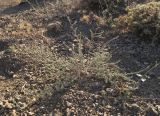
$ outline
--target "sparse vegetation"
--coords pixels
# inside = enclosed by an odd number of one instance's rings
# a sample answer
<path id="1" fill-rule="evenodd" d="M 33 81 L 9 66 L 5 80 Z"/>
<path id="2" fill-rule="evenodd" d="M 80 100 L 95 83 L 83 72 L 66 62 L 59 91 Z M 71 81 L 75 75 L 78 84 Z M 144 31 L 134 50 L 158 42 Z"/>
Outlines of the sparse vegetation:
<path id="1" fill-rule="evenodd" d="M 159 18 L 160 18 L 159 14 L 160 10 L 160 2 L 150 2 L 150 3 L 139 5 L 133 8 L 128 8 L 127 10 L 128 14 L 120 17 L 116 19 L 119 27 L 123 27 L 120 29 L 122 29 L 127 32 L 130 32 L 141 38 L 146 40 L 149 39 L 154 40 L 152 41 L 159 40 L 160 36 L 159 38 L 160 26 L 160 22 Z"/>
<path id="2" fill-rule="evenodd" d="M 0 115 L 5 116 L 12 116 L 27 115 L 32 116 L 36 115 L 40 116 L 45 114 L 50 115 L 66 116 L 77 115 L 83 116 L 94 115 L 104 116 L 109 115 L 137 115 L 158 116 L 160 113 L 160 101 L 159 78 L 160 74 L 159 61 L 160 48 L 159 44 L 156 45 L 145 42 L 148 38 L 154 42 L 160 39 L 160 12 L 160 5 L 159 1 L 151 0 L 135 0 L 114 0 L 59 0 L 55 1 L 49 0 L 25 0 L 17 6 L 10 7 L 0 12 L 0 74 L 0 102 Z M 145 41 L 138 41 L 137 37 L 142 39 Z"/>

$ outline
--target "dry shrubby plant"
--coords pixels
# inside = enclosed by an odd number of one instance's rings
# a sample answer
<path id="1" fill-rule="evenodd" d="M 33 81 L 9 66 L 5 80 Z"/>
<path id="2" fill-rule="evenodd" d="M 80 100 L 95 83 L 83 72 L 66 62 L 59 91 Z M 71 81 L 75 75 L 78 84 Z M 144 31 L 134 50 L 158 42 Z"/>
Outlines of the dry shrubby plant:
<path id="1" fill-rule="evenodd" d="M 135 4 L 139 3 L 143 3 L 151 1 L 159 1 L 157 0 L 70 0 L 74 3 L 72 3 L 72 7 L 76 8 L 77 9 L 81 8 L 84 9 L 91 9 L 91 10 L 102 14 L 107 16 L 108 17 L 116 17 L 120 15 L 121 14 L 127 13 L 126 12 L 125 8 L 128 6 L 135 6 Z M 64 1 L 69 1 L 67 0 L 62 0 Z M 70 2 L 66 2 L 68 3 Z"/>
<path id="2" fill-rule="evenodd" d="M 8 18 L 4 18 L 4 20 L 2 17 L 2 21 L 1 25 L 2 25 L 0 28 L 0 37 L 2 37 L 6 36 L 6 35 L 10 37 L 14 37 L 19 38 L 23 36 L 24 37 L 29 37 L 34 34 L 35 37 L 35 33 L 39 32 L 37 31 L 35 31 L 35 29 L 30 22 L 26 21 L 27 20 L 12 18 L 13 19 Z"/>
<path id="3" fill-rule="evenodd" d="M 134 8 L 129 8 L 127 9 L 128 13 L 127 15 L 121 16 L 119 18 L 115 19 L 116 23 L 116 27 L 124 31 L 122 32 L 131 32 L 140 37 L 144 39 L 150 39 L 154 41 L 160 39 L 160 2 L 150 2 L 150 3 L 139 5 L 138 5 Z"/>
<path id="4" fill-rule="evenodd" d="M 61 8 L 64 8 L 64 6 L 69 8 L 72 9 L 78 9 L 87 10 L 85 9 L 93 11 L 97 13 L 102 14 L 108 17 L 112 15 L 115 16 L 119 15 L 120 13 L 124 12 L 125 9 L 123 9 L 127 6 L 128 2 L 127 0 L 127 2 L 124 0 L 61 0 L 64 2 L 60 4 L 63 5 L 61 4 L 65 5 Z"/>
<path id="5" fill-rule="evenodd" d="M 63 56 L 58 55 L 55 51 L 50 49 L 48 46 L 36 44 L 18 45 L 14 46 L 14 52 L 22 59 L 26 61 L 28 61 L 28 66 L 29 72 L 34 72 L 35 75 L 40 78 L 43 77 L 43 79 L 45 79 L 56 80 L 55 84 L 62 89 L 69 84 L 73 83 L 75 80 L 83 78 L 91 77 L 100 78 L 107 82 L 111 82 L 116 87 L 118 82 L 124 79 L 124 75 L 118 70 L 114 63 L 109 63 L 110 57 L 111 57 L 109 53 L 105 50 L 100 48 L 96 51 L 98 52 L 93 52 L 91 56 L 84 55 L 82 49 L 83 49 L 81 44 L 80 42 L 78 53 L 73 51 L 72 52 L 72 56 L 65 57 Z"/>

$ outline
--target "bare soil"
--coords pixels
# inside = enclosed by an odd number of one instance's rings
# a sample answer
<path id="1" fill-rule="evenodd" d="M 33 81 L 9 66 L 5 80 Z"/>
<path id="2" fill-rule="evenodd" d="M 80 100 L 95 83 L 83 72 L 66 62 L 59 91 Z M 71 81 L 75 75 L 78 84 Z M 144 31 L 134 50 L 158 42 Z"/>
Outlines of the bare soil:
<path id="1" fill-rule="evenodd" d="M 6 116 L 33 115 L 40 116 L 45 114 L 49 115 L 62 116 L 60 115 L 69 116 L 77 115 L 82 116 L 94 116 L 92 115 L 103 116 L 118 115 L 126 116 L 131 115 L 160 116 L 160 67 L 159 63 L 160 59 L 160 46 L 158 43 L 154 46 L 149 42 L 145 42 L 130 34 L 121 35 L 112 33 L 112 29 L 107 25 L 98 24 L 96 20 L 94 20 L 90 23 L 83 22 L 82 19 L 84 14 L 82 10 L 75 10 L 71 12 L 66 12 L 56 7 L 53 7 L 50 3 L 47 7 L 47 14 L 43 13 L 46 11 L 36 6 L 34 10 L 27 4 L 19 4 L 21 5 L 6 9 L 2 12 L 3 14 L 0 18 L 0 94 L 0 116 Z M 45 78 L 40 74 L 42 69 L 41 63 L 38 70 L 34 70 L 29 66 L 36 63 L 29 60 L 24 56 L 17 53 L 12 46 L 26 46 L 34 44 L 39 45 L 45 45 L 52 49 L 55 48 L 59 55 L 65 57 L 70 56 L 71 52 L 66 46 L 72 46 L 75 41 L 75 29 L 77 34 L 82 34 L 84 48 L 83 53 L 89 55 L 98 47 L 104 45 L 112 56 L 110 62 L 116 63 L 117 67 L 124 75 L 127 79 L 118 78 L 115 82 L 119 85 L 114 87 L 114 83 L 105 80 L 105 79 L 92 76 L 83 76 L 76 78 L 71 82 L 72 78 L 65 79 Z M 16 27 L 22 22 L 17 20 L 24 20 L 31 24 L 33 28 L 31 32 L 29 32 L 25 29 L 20 30 L 22 34 L 14 34 L 9 31 L 10 28 L 6 28 L 9 22 L 14 22 L 14 26 L 10 26 L 19 32 Z M 91 47 L 86 44 L 89 40 L 85 38 L 92 38 L 93 46 Z M 49 23 L 54 23 L 53 27 L 50 31 L 47 27 Z M 91 33 L 97 33 L 97 36 L 91 37 Z M 91 12 L 87 11 L 85 15 L 89 16 Z M 64 83 L 63 88 L 59 83 Z M 98 17 L 102 17 L 98 14 L 94 15 Z"/>

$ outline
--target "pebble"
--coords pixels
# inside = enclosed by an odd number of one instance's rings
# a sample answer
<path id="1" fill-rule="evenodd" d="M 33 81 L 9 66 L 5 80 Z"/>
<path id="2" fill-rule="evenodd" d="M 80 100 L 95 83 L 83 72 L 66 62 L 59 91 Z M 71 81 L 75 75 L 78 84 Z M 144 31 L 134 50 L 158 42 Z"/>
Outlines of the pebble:
<path id="1" fill-rule="evenodd" d="M 136 114 L 140 111 L 141 111 L 140 105 L 139 107 L 137 104 L 126 104 L 126 107 L 132 112 Z"/>
<path id="2" fill-rule="evenodd" d="M 4 100 L 3 103 L 4 101 L 4 107 L 10 109 L 14 108 L 13 107 L 11 103 L 10 104 L 8 100 Z"/>
<path id="3" fill-rule="evenodd" d="M 58 21 L 54 21 L 56 22 L 53 22 L 49 24 L 48 24 L 47 28 L 48 30 L 52 30 L 56 32 L 62 30 L 62 22 Z"/>
<path id="4" fill-rule="evenodd" d="M 84 91 L 79 91 L 78 93 L 82 95 L 84 94 Z"/>
<path id="5" fill-rule="evenodd" d="M 26 103 L 19 102 L 18 104 L 20 105 L 20 109 L 24 109 L 28 106 L 27 105 Z"/>
<path id="6" fill-rule="evenodd" d="M 158 113 L 154 107 L 150 106 L 147 110 L 146 112 L 146 116 L 158 116 Z"/>
<path id="7" fill-rule="evenodd" d="M 1 100 L 0 102 L 0 106 L 3 106 L 3 102 Z"/>
<path id="8" fill-rule="evenodd" d="M 29 116 L 33 116 L 34 114 L 34 112 L 28 112 L 28 114 Z"/>
<path id="9" fill-rule="evenodd" d="M 67 101 L 66 102 L 67 107 L 71 107 L 72 105 L 73 104 Z"/>
<path id="10" fill-rule="evenodd" d="M 16 111 L 17 110 L 12 110 L 11 116 L 17 116 Z"/>
<path id="11" fill-rule="evenodd" d="M 159 113 L 160 111 L 160 105 L 156 105 L 156 107 L 158 110 Z"/>
<path id="12" fill-rule="evenodd" d="M 136 74 L 136 76 L 141 77 L 143 76 L 140 74 Z"/>
<path id="13" fill-rule="evenodd" d="M 109 109 L 111 109 L 113 107 L 109 105 L 105 106 Z"/>

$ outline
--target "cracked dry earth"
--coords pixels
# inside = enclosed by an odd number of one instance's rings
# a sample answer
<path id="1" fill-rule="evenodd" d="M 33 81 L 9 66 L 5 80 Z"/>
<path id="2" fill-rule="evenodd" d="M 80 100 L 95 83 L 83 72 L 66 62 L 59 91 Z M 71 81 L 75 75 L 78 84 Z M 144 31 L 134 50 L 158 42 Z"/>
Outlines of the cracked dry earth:
<path id="1" fill-rule="evenodd" d="M 91 29 L 95 33 L 106 31 L 104 27 L 93 22 L 93 25 L 84 23 L 79 20 L 83 15 L 76 11 L 73 13 L 64 15 L 64 14 L 59 13 L 60 11 L 54 9 L 50 9 L 50 17 L 43 15 L 38 15 L 36 11 L 31 12 L 30 10 L 18 13 L 7 15 L 0 17 L 0 87 L 0 116 L 12 116 L 27 115 L 31 116 L 51 115 L 59 116 L 63 115 L 68 116 L 76 115 L 85 116 L 104 116 L 117 115 L 124 116 L 133 115 L 160 116 L 160 67 L 159 63 L 160 55 L 160 45 L 153 46 L 148 43 L 144 43 L 133 37 L 126 35 L 113 35 L 118 38 L 108 37 L 104 34 L 102 38 L 99 39 L 95 36 L 94 41 L 98 43 L 106 43 L 110 53 L 112 55 L 111 62 L 119 62 L 116 64 L 120 69 L 130 80 L 117 79 L 115 82 L 119 84 L 118 87 L 102 78 L 97 78 L 93 76 L 83 76 L 75 80 L 73 83 L 67 84 L 63 87 L 57 88 L 56 84 L 60 82 L 55 78 L 49 78 L 43 77 L 42 66 L 38 64 L 38 69 L 33 69 L 29 66 L 36 63 L 26 56 L 17 53 L 17 49 L 22 49 L 33 44 L 39 45 L 43 44 L 50 47 L 55 47 L 60 54 L 66 55 L 69 51 L 64 45 L 66 44 L 69 46 L 74 43 L 73 36 L 73 30 L 71 27 L 70 22 L 66 19 L 70 18 L 72 23 L 77 22 L 73 27 L 77 29 L 79 33 L 81 32 L 85 37 L 89 37 Z M 54 23 L 58 21 L 62 24 L 61 31 L 53 29 L 48 35 L 41 35 L 43 31 L 46 31 L 46 23 Z M 61 82 L 67 83 L 64 78 Z"/>

